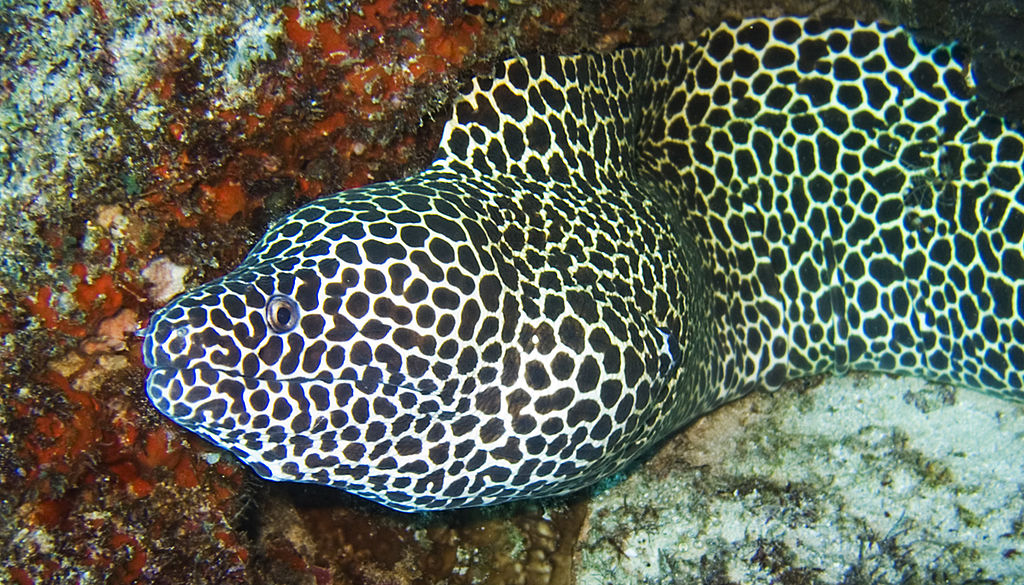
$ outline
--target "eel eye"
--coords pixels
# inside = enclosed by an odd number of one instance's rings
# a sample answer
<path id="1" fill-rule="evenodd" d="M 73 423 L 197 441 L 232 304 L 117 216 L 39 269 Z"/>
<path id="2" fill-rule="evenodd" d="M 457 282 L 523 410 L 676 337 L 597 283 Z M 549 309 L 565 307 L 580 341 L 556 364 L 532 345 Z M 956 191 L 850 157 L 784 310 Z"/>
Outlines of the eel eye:
<path id="1" fill-rule="evenodd" d="M 277 333 L 284 333 L 293 329 L 298 322 L 299 316 L 299 308 L 294 300 L 284 295 L 272 295 L 268 301 L 266 308 L 265 316 L 270 329 Z"/>

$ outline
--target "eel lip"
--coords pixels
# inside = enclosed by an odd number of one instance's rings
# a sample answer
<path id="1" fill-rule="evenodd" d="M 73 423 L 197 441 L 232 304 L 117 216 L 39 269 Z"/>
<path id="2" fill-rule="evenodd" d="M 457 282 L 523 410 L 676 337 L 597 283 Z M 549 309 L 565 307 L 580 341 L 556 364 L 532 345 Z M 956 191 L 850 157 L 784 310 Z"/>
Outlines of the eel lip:
<path id="1" fill-rule="evenodd" d="M 339 383 L 347 383 L 355 385 L 367 384 L 365 379 L 357 377 L 337 377 L 326 375 L 315 377 L 290 377 L 280 378 L 269 376 L 247 376 L 235 370 L 204 366 L 176 367 L 170 360 L 162 364 L 148 365 L 150 371 L 146 383 L 147 391 L 152 401 L 156 391 L 169 389 L 173 384 L 181 384 L 182 390 L 201 385 L 211 387 L 223 381 L 234 381 L 246 388 L 257 386 L 279 386 L 317 384 L 332 386 Z M 376 386 L 390 386 L 421 393 L 424 391 L 408 383 L 396 384 L 384 381 L 375 381 Z"/>
<path id="2" fill-rule="evenodd" d="M 157 358 L 155 350 L 156 346 L 152 335 L 151 334 L 152 323 L 151 323 L 142 334 L 144 338 L 141 350 L 144 364 L 147 368 L 154 369 L 160 367 Z"/>
<path id="3" fill-rule="evenodd" d="M 147 397 L 156 408 L 173 419 L 179 418 L 174 411 L 181 406 L 183 400 L 190 401 L 188 395 L 194 388 L 205 387 L 212 391 L 229 397 L 236 403 L 244 402 L 244 396 L 260 387 L 276 394 L 297 387 L 308 387 L 315 384 L 324 386 L 330 389 L 339 384 L 346 383 L 358 388 L 358 392 L 371 393 L 380 391 L 386 387 L 411 392 L 425 397 L 435 394 L 434 391 L 422 389 L 404 380 L 399 383 L 377 379 L 370 382 L 363 378 L 335 377 L 325 375 L 321 377 L 299 377 L 283 378 L 246 376 L 238 371 L 205 366 L 193 367 L 178 367 L 163 364 L 151 368 L 145 384 Z"/>
<path id="4" fill-rule="evenodd" d="M 318 383 L 325 384 L 335 383 L 338 379 L 329 377 L 298 377 L 280 378 L 269 376 L 247 376 L 235 370 L 206 366 L 177 367 L 171 363 L 147 365 L 150 371 L 147 380 L 147 385 L 167 386 L 168 382 L 179 379 L 189 387 L 199 385 L 211 386 L 226 380 L 232 380 L 245 384 L 272 384 L 277 385 Z"/>

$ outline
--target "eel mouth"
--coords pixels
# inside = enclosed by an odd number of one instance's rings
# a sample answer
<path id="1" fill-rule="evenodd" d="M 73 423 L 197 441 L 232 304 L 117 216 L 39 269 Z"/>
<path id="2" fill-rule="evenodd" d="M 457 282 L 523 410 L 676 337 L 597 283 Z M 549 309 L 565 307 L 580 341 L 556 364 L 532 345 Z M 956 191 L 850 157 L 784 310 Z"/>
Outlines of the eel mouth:
<path id="1" fill-rule="evenodd" d="M 247 385 L 259 385 L 263 384 L 278 385 L 313 383 L 333 384 L 343 380 L 357 383 L 359 379 L 351 379 L 325 376 L 315 377 L 280 377 L 269 375 L 247 376 L 237 370 L 208 366 L 178 367 L 167 365 L 151 367 L 147 382 L 147 386 L 165 379 L 169 380 L 178 379 L 190 386 L 200 386 L 211 387 L 225 382 L 232 381 Z"/>
<path id="2" fill-rule="evenodd" d="M 327 395 L 337 380 L 308 377 L 279 378 L 271 376 L 246 376 L 236 370 L 204 366 L 183 368 L 165 366 L 151 368 L 146 381 L 146 394 L 157 409 L 174 420 L 183 424 L 200 425 L 207 428 L 219 426 L 217 422 L 239 415 L 249 410 L 263 410 L 271 406 L 277 396 L 294 396 L 293 388 L 300 387 L 302 394 L 310 401 L 311 385 L 317 384 L 323 387 L 323 394 Z M 208 411 L 211 417 L 203 416 L 204 411 Z"/>
<path id="3" fill-rule="evenodd" d="M 146 392 L 150 401 L 161 413 L 182 425 L 193 429 L 202 428 L 206 433 L 219 434 L 236 428 L 235 421 L 246 413 L 274 413 L 277 403 L 283 399 L 291 405 L 293 413 L 305 410 L 322 414 L 351 408 L 351 396 L 368 396 L 377 395 L 393 397 L 400 392 L 425 397 L 431 393 L 405 382 L 384 379 L 380 377 L 340 376 L 299 377 L 247 376 L 236 370 L 206 366 L 182 368 L 165 366 L 151 368 L 146 381 Z M 336 388 L 343 384 L 350 386 L 340 396 Z M 444 412 L 443 406 L 436 411 Z"/>
<path id="4" fill-rule="evenodd" d="M 275 385 L 275 390 L 290 384 L 320 384 L 331 387 L 341 383 L 353 384 L 365 393 L 372 393 L 374 389 L 387 387 L 412 391 L 422 394 L 433 392 L 432 388 L 419 387 L 406 381 L 404 373 L 380 369 L 381 374 L 376 376 L 361 376 L 348 371 L 335 374 L 322 373 L 316 376 L 275 376 L 269 372 L 256 376 L 248 376 L 234 369 L 209 366 L 176 367 L 172 365 L 163 365 L 151 366 L 147 364 L 149 375 L 147 379 L 147 393 L 152 385 L 156 385 L 159 389 L 161 381 L 177 379 L 189 386 L 202 386 L 211 387 L 230 380 L 252 389 L 260 385 Z"/>

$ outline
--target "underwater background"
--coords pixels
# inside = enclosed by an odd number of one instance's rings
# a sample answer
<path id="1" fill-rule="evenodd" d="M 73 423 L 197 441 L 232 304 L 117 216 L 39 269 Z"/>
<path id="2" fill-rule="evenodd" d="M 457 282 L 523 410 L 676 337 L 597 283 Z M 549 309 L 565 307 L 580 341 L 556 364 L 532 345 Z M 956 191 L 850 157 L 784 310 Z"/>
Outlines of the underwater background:
<path id="1" fill-rule="evenodd" d="M 794 15 L 882 20 L 902 24 L 932 43 L 958 41 L 970 49 L 978 99 L 988 111 L 1018 121 L 1024 112 L 1024 6 L 1021 2 L 676 0 L 243 2 L 96 0 L 49 2 L 0 1 L 0 513 L 0 583 L 66 583 L 485 584 L 654 583 L 911 584 L 1024 583 L 1024 414 L 1020 404 L 921 381 L 860 374 L 791 385 L 773 394 L 757 392 L 716 412 L 675 437 L 631 472 L 574 497 L 436 514 L 402 515 L 333 490 L 263 482 L 232 458 L 160 416 L 145 398 L 138 328 L 174 295 L 234 267 L 271 220 L 320 195 L 413 173 L 429 164 L 456 89 L 503 57 L 527 53 L 574 53 L 688 40 L 727 17 Z"/>

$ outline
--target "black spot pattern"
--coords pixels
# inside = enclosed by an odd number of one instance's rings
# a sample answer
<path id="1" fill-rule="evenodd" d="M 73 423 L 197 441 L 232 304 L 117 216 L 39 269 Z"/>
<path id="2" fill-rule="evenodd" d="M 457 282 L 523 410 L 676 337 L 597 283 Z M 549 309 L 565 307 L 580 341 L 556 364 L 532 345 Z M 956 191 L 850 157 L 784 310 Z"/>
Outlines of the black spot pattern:
<path id="1" fill-rule="evenodd" d="M 348 191 L 313 202 L 276 224 L 232 273 L 181 296 L 152 317 L 144 345 L 148 395 L 156 407 L 180 424 L 231 450 L 263 477 L 332 485 L 400 510 L 457 508 L 570 492 L 618 471 L 649 445 L 701 414 L 758 385 L 776 386 L 793 377 L 857 369 L 912 374 L 1020 399 L 1024 364 L 1024 197 L 1021 188 L 1024 139 L 969 101 L 968 83 L 949 47 L 922 49 L 903 31 L 882 25 L 784 19 L 729 22 L 692 43 L 600 55 L 514 59 L 500 65 L 498 78 L 477 80 L 456 105 L 436 162 L 417 176 Z"/>

